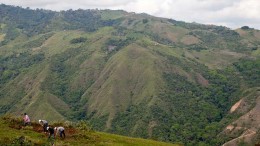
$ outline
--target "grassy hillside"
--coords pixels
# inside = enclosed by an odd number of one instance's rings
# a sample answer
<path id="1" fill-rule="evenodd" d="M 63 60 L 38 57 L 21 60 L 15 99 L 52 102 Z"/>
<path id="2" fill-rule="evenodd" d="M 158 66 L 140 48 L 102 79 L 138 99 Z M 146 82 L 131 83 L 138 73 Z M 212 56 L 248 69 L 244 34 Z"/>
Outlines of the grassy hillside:
<path id="1" fill-rule="evenodd" d="M 190 23 L 155 17 L 145 14 L 128 13 L 123 11 L 100 10 L 82 10 L 57 12 L 42 10 L 33 10 L 10 6 L 0 5 L 1 10 L 0 21 L 0 114 L 11 113 L 18 115 L 25 112 L 31 115 L 33 120 L 45 118 L 49 121 L 66 120 L 74 121 L 87 120 L 96 130 L 136 137 L 149 138 L 162 141 L 182 143 L 186 145 L 220 145 L 235 138 L 231 133 L 223 134 L 226 127 L 251 110 L 258 109 L 257 98 L 260 93 L 255 91 L 259 89 L 259 45 L 259 31 L 252 28 L 242 28 L 234 30 L 221 26 L 207 25 Z M 242 99 L 249 99 L 253 102 L 244 102 L 247 108 L 238 114 L 229 111 L 233 106 Z M 256 134 L 260 127 L 254 127 L 255 124 L 249 124 L 244 130 L 254 130 Z M 247 91 L 254 92 L 254 94 L 247 93 Z M 253 137 L 257 139 L 257 134 Z"/>
<path id="2" fill-rule="evenodd" d="M 127 137 L 111 134 L 99 132 L 96 132 L 90 129 L 83 121 L 77 124 L 53 123 L 52 126 L 57 126 L 57 125 L 65 127 L 66 138 L 61 140 L 58 134 L 55 140 L 55 146 L 62 146 L 90 145 L 129 145 L 140 146 L 144 145 L 151 146 L 176 146 L 179 144 L 173 144 L 138 138 L 133 138 Z M 25 126 L 27 127 L 22 126 L 22 120 L 8 116 L 5 116 L 0 118 L 0 144 L 5 146 L 18 145 L 26 145 L 30 146 L 35 145 L 50 145 L 51 141 L 48 137 L 48 134 L 46 134 L 42 131 L 42 127 L 38 123 L 32 122 L 31 126 Z"/>

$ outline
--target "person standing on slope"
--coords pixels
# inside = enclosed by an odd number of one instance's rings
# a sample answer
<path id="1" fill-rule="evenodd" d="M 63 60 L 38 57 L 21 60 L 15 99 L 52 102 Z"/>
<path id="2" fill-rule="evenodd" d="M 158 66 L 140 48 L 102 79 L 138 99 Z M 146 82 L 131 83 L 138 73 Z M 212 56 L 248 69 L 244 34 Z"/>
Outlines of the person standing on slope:
<path id="1" fill-rule="evenodd" d="M 55 135 L 56 137 L 59 132 L 60 137 L 64 139 L 65 137 L 65 128 L 63 127 L 57 127 L 53 128 L 56 130 L 56 135 Z"/>
<path id="2" fill-rule="evenodd" d="M 29 116 L 25 113 L 24 114 L 23 120 L 24 122 L 24 126 L 29 125 L 30 125 L 30 120 Z"/>
<path id="3" fill-rule="evenodd" d="M 43 126 L 43 130 L 45 133 L 48 132 L 47 128 L 48 126 L 48 122 L 45 120 L 39 120 L 39 123 Z"/>

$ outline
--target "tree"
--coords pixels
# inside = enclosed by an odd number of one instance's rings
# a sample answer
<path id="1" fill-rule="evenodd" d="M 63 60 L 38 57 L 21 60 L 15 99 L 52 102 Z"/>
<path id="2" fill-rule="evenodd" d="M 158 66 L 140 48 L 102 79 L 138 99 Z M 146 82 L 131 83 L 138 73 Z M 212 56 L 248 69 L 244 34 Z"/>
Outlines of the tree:
<path id="1" fill-rule="evenodd" d="M 241 29 L 246 30 L 250 29 L 250 27 L 248 26 L 242 26 Z"/>

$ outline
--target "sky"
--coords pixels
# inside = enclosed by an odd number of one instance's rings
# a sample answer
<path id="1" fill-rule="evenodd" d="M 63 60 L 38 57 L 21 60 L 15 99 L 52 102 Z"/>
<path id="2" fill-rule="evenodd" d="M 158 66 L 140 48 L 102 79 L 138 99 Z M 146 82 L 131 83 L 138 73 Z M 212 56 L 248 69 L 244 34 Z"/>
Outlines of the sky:
<path id="1" fill-rule="evenodd" d="M 155 16 L 167 18 L 188 22 L 194 22 L 206 24 L 211 24 L 225 26 L 234 29 L 238 28 L 242 26 L 248 26 L 260 30 L 260 0 L 0 0 L 0 3 L 17 6 L 25 7 L 29 7 L 33 9 L 40 8 L 58 11 L 62 10 L 75 9 L 101 9 L 124 10 L 130 12 L 142 13 L 146 13 Z"/>

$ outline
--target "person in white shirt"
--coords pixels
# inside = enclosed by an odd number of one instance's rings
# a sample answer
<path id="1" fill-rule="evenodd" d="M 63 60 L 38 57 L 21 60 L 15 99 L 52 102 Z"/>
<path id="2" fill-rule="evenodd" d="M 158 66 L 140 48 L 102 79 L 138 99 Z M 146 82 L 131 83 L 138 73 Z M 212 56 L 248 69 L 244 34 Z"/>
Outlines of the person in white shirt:
<path id="1" fill-rule="evenodd" d="M 60 137 L 64 139 L 65 137 L 65 128 L 63 127 L 55 127 L 54 130 L 56 130 L 56 134 L 55 137 L 59 132 Z"/>
<path id="2" fill-rule="evenodd" d="M 43 130 L 46 134 L 48 132 L 47 128 L 48 126 L 48 122 L 45 120 L 39 120 L 39 123 L 43 126 Z"/>

